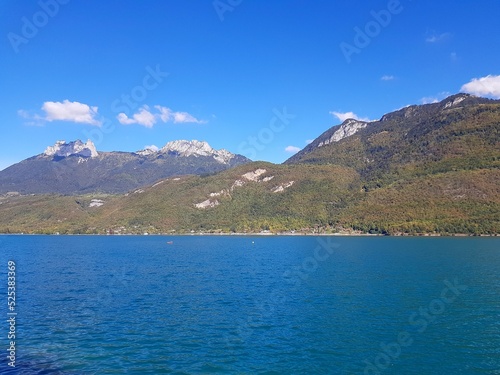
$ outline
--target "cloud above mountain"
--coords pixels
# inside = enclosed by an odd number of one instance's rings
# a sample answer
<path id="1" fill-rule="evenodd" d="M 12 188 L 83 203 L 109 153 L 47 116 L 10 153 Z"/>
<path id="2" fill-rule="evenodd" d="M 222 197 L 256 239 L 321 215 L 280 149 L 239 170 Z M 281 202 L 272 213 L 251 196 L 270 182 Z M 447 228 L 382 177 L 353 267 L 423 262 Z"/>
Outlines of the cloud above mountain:
<path id="1" fill-rule="evenodd" d="M 31 121 L 30 124 L 35 125 L 42 125 L 46 122 L 59 121 L 64 121 L 99 126 L 103 123 L 98 118 L 98 106 L 92 106 L 76 101 L 70 101 L 66 99 L 61 102 L 48 101 L 44 102 L 41 108 L 44 113 L 43 115 L 30 113 L 29 111 L 23 110 L 18 110 L 18 115 L 26 119 Z"/>
<path id="2" fill-rule="evenodd" d="M 62 102 L 54 102 L 48 101 L 43 104 L 42 109 L 46 114 L 45 120 L 50 121 L 65 121 L 88 124 L 94 125 L 98 125 L 101 123 L 96 118 L 98 110 L 98 106 L 91 106 L 78 102 L 71 102 L 67 99 Z"/>
<path id="3" fill-rule="evenodd" d="M 98 107 L 79 102 L 66 99 L 62 101 L 48 101 L 44 102 L 41 108 L 43 113 L 21 109 L 17 111 L 18 115 L 26 120 L 27 125 L 43 126 L 46 122 L 63 121 L 96 126 L 101 126 L 103 122 L 103 117 L 99 118 Z M 160 121 L 165 123 L 170 122 L 178 124 L 183 123 L 191 123 L 202 124 L 208 121 L 198 119 L 187 112 L 176 112 L 165 106 L 155 105 L 152 109 L 147 105 L 143 105 L 136 112 L 129 116 L 125 113 L 119 113 L 116 117 L 121 124 L 126 125 L 137 124 L 149 128 L 151 128 Z"/>
<path id="4" fill-rule="evenodd" d="M 291 153 L 296 153 L 301 150 L 301 148 L 294 146 L 290 145 L 285 148 L 285 151 Z"/>
<path id="5" fill-rule="evenodd" d="M 479 78 L 475 78 L 461 87 L 461 91 L 467 93 L 472 94 L 478 96 L 489 96 L 500 100 L 500 75 L 489 75 Z"/>
<path id="6" fill-rule="evenodd" d="M 348 119 L 354 119 L 356 120 L 370 122 L 371 120 L 365 117 L 360 117 L 356 114 L 353 112 L 341 112 L 331 111 L 330 114 L 335 117 L 342 122 L 343 122 Z"/>
<path id="7" fill-rule="evenodd" d="M 206 123 L 206 121 L 198 119 L 192 115 L 186 112 L 176 112 L 167 107 L 155 105 L 153 109 L 146 105 L 143 105 L 139 110 L 130 117 L 124 113 L 120 113 L 116 116 L 119 122 L 124 125 L 136 124 L 151 128 L 159 121 L 166 123 L 168 122 L 179 123 L 192 123 L 201 124 Z"/>
<path id="8" fill-rule="evenodd" d="M 422 97 L 420 100 L 420 103 L 423 104 L 428 104 L 437 103 L 442 100 L 451 95 L 452 94 L 446 91 L 444 91 L 437 94 L 429 96 Z"/>
<path id="9" fill-rule="evenodd" d="M 157 116 L 153 115 L 149 110 L 149 106 L 142 106 L 137 113 L 133 114 L 130 119 L 125 113 L 119 113 L 117 117 L 118 121 L 123 125 L 138 124 L 142 125 L 146 127 L 152 127 L 157 121 Z"/>

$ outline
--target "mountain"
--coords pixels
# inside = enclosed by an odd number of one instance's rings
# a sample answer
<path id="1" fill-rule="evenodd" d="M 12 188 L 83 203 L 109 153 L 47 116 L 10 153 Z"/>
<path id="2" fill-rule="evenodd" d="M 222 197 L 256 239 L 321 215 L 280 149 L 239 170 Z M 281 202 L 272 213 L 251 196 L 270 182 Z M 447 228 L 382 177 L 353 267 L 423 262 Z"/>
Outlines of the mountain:
<path id="1" fill-rule="evenodd" d="M 135 152 L 98 152 L 90 140 L 85 143 L 78 140 L 73 142 L 57 141 L 54 146 L 47 147 L 44 153 L 30 158 L 11 166 L 0 172 L 0 194 L 15 192 L 22 194 L 78 194 L 95 192 L 106 193 L 123 193 L 152 183 L 163 178 L 176 175 L 215 173 L 251 161 L 241 155 L 233 154 L 226 150 L 215 150 L 206 142 L 184 140 L 169 142 L 160 150 L 147 149 Z"/>
<path id="2" fill-rule="evenodd" d="M 246 163 L 216 174 L 196 175 L 161 178 L 144 187 L 119 195 L 82 194 L 77 196 L 17 196 L 13 194 L 0 196 L 0 232 L 58 233 L 122 233 L 257 232 L 262 231 L 316 233 L 443 234 L 498 234 L 500 229 L 500 102 L 458 93 L 438 103 L 407 107 L 385 115 L 378 121 L 368 122 L 349 120 L 326 131 L 303 150 L 282 165 L 260 162 Z M 172 153 L 178 158 L 193 152 L 204 153 L 204 147 L 181 144 L 164 149 L 144 151 L 150 157 Z"/>
<path id="3" fill-rule="evenodd" d="M 366 122 L 349 119 L 340 125 L 330 128 L 302 150 L 287 160 L 284 164 L 334 164 L 353 168 L 367 180 L 367 186 L 380 186 L 405 176 L 441 171 L 445 172 L 454 169 L 473 168 L 477 166 L 489 167 L 498 166 L 498 160 L 494 159 L 498 152 L 498 110 L 500 101 L 476 97 L 466 94 L 458 94 L 449 97 L 438 103 L 423 105 L 413 105 L 385 115 L 378 121 Z"/>

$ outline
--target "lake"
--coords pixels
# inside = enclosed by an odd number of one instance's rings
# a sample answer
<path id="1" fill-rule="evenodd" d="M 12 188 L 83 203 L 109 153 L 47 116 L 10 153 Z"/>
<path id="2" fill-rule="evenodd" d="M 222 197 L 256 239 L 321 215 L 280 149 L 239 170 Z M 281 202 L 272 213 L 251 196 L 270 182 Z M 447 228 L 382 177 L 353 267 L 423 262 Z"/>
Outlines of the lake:
<path id="1" fill-rule="evenodd" d="M 500 374 L 500 240 L 493 238 L 443 238 L 260 236 L 0 236 L 1 316 L 0 340 L 3 352 L 0 368 L 2 374 L 491 374 Z M 15 261 L 15 308 L 8 311 L 8 261 Z M 15 336 L 15 369 L 8 365 L 9 345 L 8 335 L 13 325 Z"/>

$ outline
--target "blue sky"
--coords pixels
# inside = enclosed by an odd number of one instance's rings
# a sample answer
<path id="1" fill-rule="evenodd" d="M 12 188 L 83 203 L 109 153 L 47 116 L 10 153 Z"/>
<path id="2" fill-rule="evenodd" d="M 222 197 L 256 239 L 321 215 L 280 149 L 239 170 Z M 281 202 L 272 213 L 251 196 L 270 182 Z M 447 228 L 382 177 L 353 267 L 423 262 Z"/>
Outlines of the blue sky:
<path id="1" fill-rule="evenodd" d="M 432 102 L 463 90 L 483 96 L 500 98 L 500 33 L 498 26 L 500 4 L 497 0 L 479 1 L 430 1 L 424 0 L 356 1 L 178 0 L 121 1 L 69 0 L 12 1 L 0 0 L 0 79 L 1 127 L 0 169 L 43 151 L 58 140 L 92 139 L 100 151 L 136 151 L 152 145 L 161 146 L 175 139 L 205 140 L 215 148 L 223 148 L 260 160 L 282 162 L 324 131 L 350 115 L 372 120 L 406 105 Z"/>

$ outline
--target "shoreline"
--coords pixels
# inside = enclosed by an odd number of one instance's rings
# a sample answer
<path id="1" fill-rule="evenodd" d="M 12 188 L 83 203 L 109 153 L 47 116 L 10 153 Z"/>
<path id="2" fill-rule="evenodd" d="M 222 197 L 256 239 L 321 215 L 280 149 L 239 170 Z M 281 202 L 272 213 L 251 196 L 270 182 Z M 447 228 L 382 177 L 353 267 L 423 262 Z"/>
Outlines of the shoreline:
<path id="1" fill-rule="evenodd" d="M 405 237 L 409 237 L 413 238 L 418 237 L 456 237 L 460 238 L 479 237 L 483 237 L 487 238 L 500 236 L 500 234 L 465 234 L 461 233 L 439 234 L 433 233 L 411 234 L 398 234 L 394 235 L 382 234 L 358 233 L 259 233 L 254 233 L 147 233 L 139 234 L 141 233 L 99 234 L 75 233 L 58 234 L 60 233 L 0 233 L 0 236 L 85 236 L 108 237 L 116 237 L 139 236 L 146 237 L 150 236 L 157 237 L 170 237 L 206 236 L 251 237 L 249 236 L 269 237 L 316 237 L 320 236 L 331 237 L 389 237 L 394 238 Z"/>

